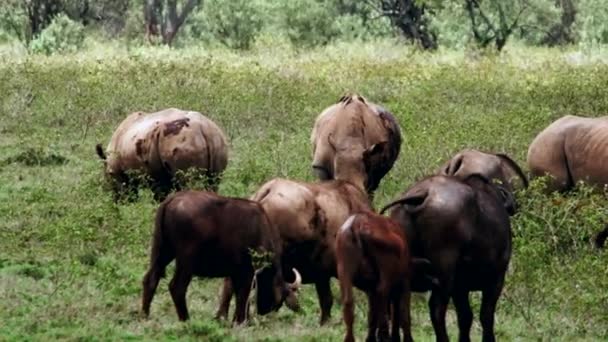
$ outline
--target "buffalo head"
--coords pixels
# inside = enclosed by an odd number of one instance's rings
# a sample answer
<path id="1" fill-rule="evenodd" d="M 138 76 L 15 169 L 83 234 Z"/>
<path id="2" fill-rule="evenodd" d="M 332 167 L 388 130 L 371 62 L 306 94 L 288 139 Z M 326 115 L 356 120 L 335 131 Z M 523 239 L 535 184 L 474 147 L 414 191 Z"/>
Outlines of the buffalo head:
<path id="1" fill-rule="evenodd" d="M 261 270 L 254 280 L 254 284 L 257 288 L 256 297 L 256 309 L 258 314 L 264 315 L 272 311 L 276 311 L 285 303 L 288 308 L 296 312 L 300 310 L 299 304 L 297 298 L 297 293 L 301 284 L 302 280 L 298 271 L 294 268 L 295 281 L 292 283 L 286 283 L 280 271 L 277 272 L 272 266 Z"/>

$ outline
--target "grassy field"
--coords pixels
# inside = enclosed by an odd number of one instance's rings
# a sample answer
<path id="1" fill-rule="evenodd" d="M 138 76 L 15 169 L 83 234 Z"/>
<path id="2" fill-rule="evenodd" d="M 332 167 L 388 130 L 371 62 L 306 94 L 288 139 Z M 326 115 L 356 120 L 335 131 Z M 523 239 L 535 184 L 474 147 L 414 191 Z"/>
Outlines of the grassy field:
<path id="1" fill-rule="evenodd" d="M 560 50 L 530 50 L 508 52 L 500 57 L 446 52 L 428 55 L 382 44 L 359 46 L 337 46 L 303 54 L 286 51 L 258 51 L 247 55 L 202 51 L 140 50 L 116 54 L 92 53 L 66 57 L 34 58 L 9 54 L 0 56 L 0 340 L 164 340 L 313 341 L 340 340 L 344 331 L 337 299 L 330 325 L 320 328 L 317 323 L 319 310 L 313 286 L 306 286 L 300 296 L 305 312 L 296 315 L 285 309 L 265 317 L 254 317 L 249 326 L 233 329 L 212 319 L 217 303 L 220 280 L 194 280 L 187 295 L 192 319 L 187 324 L 179 323 L 167 289 L 168 279 L 162 279 L 149 321 L 139 317 L 140 281 L 146 269 L 155 204 L 149 191 L 142 190 L 139 202 L 114 205 L 111 194 L 104 190 L 102 167 L 94 152 L 95 142 L 106 144 L 114 128 L 128 112 L 173 107 L 202 111 L 224 128 L 231 142 L 231 155 L 220 194 L 248 197 L 265 181 L 278 176 L 311 181 L 311 149 L 308 139 L 315 116 L 347 91 L 357 91 L 394 112 L 401 124 L 404 140 L 400 159 L 381 184 L 375 199 L 376 208 L 388 202 L 419 178 L 435 170 L 447 157 L 466 147 L 506 152 L 524 166 L 527 146 L 541 129 L 565 113 L 596 116 L 608 113 L 608 67 L 602 54 L 592 56 Z M 498 340 L 608 340 L 608 252 L 595 250 L 588 240 L 608 219 L 606 194 L 583 187 L 568 196 L 541 194 L 539 181 L 526 191 L 517 194 L 522 208 L 513 221 L 514 253 L 496 318 Z M 427 295 L 414 295 L 413 316 L 414 339 L 424 341 L 434 340 L 426 304 Z M 357 295 L 356 337 L 364 338 L 366 305 L 363 295 Z M 448 317 L 450 336 L 457 338 L 456 317 L 451 309 Z M 473 338 L 480 339 L 480 326 L 475 320 Z M 479 297 L 476 293 L 471 299 L 478 313 Z M 335 280 L 334 297 L 340 298 Z"/>

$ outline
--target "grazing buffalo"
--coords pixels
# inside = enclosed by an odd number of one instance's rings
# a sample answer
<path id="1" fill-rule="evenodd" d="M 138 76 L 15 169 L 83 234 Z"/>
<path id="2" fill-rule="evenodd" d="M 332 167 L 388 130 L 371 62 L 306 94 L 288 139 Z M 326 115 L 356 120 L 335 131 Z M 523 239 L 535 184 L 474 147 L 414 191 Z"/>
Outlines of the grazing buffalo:
<path id="1" fill-rule="evenodd" d="M 391 337 L 393 341 L 400 341 L 399 328 L 403 331 L 405 341 L 412 341 L 410 318 L 410 257 L 404 229 L 395 220 L 369 212 L 351 215 L 340 229 L 336 238 L 336 248 L 337 270 L 342 297 L 343 317 L 346 327 L 345 342 L 354 342 L 353 329 L 354 314 L 353 285 L 366 293 L 368 300 L 368 330 L 367 341 L 388 340 L 387 316 L 392 308 Z"/>
<path id="2" fill-rule="evenodd" d="M 457 177 L 463 179 L 473 174 L 480 174 L 491 180 L 498 179 L 504 187 L 510 191 L 515 190 L 518 177 L 524 187 L 528 187 L 528 181 L 524 173 L 516 162 L 512 160 L 509 156 L 499 153 L 488 153 L 472 149 L 466 149 L 461 151 L 443 165 L 437 174 Z"/>
<path id="3" fill-rule="evenodd" d="M 204 277 L 229 277 L 236 293 L 236 309 L 233 322 L 242 323 L 247 319 L 247 304 L 254 277 L 257 285 L 257 312 L 262 315 L 279 308 L 285 300 L 289 308 L 297 309 L 296 291 L 299 284 L 288 284 L 284 282 L 280 258 L 282 249 L 279 235 L 260 204 L 249 200 L 223 197 L 210 192 L 194 191 L 183 191 L 168 197 L 160 206 L 157 211 L 151 251 L 150 266 L 143 280 L 143 295 L 142 304 L 143 312 L 148 316 L 152 299 L 161 277 L 164 277 L 166 267 L 172 260 L 176 259 L 175 275 L 168 286 L 180 320 L 187 320 L 189 316 L 186 304 L 186 292 L 193 275 Z M 266 257 L 267 267 L 257 269 L 251 258 L 256 256 L 253 252 Z"/>
<path id="4" fill-rule="evenodd" d="M 473 317 L 469 303 L 468 295 L 470 291 L 483 291 L 480 319 L 483 330 L 483 341 L 494 341 L 494 314 L 502 289 L 511 254 L 511 231 L 509 215 L 514 213 L 512 194 L 477 173 L 462 180 L 456 177 L 438 175 L 424 179 L 410 188 L 402 198 L 386 206 L 382 212 L 393 206 L 390 216 L 401 224 L 405 230 L 412 256 L 430 260 L 434 276 L 438 281 L 438 285 L 432 287 L 416 282 L 417 276 L 413 274 L 412 291 L 432 291 L 429 302 L 430 314 L 437 341 L 448 341 L 445 319 L 448 302 L 451 297 L 458 314 L 459 341 L 468 341 Z"/>
<path id="5" fill-rule="evenodd" d="M 549 190 L 565 191 L 573 188 L 578 181 L 586 181 L 591 184 L 604 185 L 608 184 L 608 116 L 596 118 L 589 118 L 567 115 L 552 123 L 539 134 L 535 138 L 528 149 L 527 162 L 533 176 L 543 176 L 547 174 L 552 177 Z"/>
<path id="6" fill-rule="evenodd" d="M 216 192 L 220 174 L 227 166 L 228 147 L 225 135 L 216 124 L 198 112 L 186 111 L 172 108 L 149 114 L 141 112 L 132 113 L 118 126 L 107 147 L 107 156 L 99 143 L 96 147 L 97 154 L 104 160 L 106 174 L 112 182 L 117 198 L 123 189 L 137 185 L 137 179 L 128 175 L 129 171 L 137 171 L 149 176 L 153 190 L 157 199 L 163 199 L 170 189 L 179 185 L 175 182 L 175 171 L 193 169 L 199 175 L 205 176 L 210 182 L 210 189 Z"/>
<path id="7" fill-rule="evenodd" d="M 321 310 L 320 324 L 326 323 L 329 318 L 333 299 L 330 287 L 330 279 L 337 276 L 335 254 L 335 238 L 338 230 L 348 217 L 354 213 L 371 210 L 367 192 L 345 181 L 329 181 L 318 183 L 305 183 L 282 179 L 274 179 L 264 184 L 251 198 L 260 203 L 267 213 L 272 224 L 278 229 L 283 245 L 283 254 L 282 263 L 284 272 L 292 268 L 297 268 L 301 273 L 303 283 L 315 283 Z M 225 282 L 222 298 L 225 303 L 232 295 L 229 282 Z M 225 310 L 221 307 L 217 315 L 221 316 Z"/>
<path id="8" fill-rule="evenodd" d="M 312 168 L 318 178 L 322 180 L 336 179 L 350 181 L 365 189 L 371 194 L 378 186 L 381 180 L 392 167 L 400 152 L 401 138 L 399 126 L 395 118 L 391 113 L 379 106 L 369 102 L 362 96 L 354 94 L 344 96 L 335 104 L 324 110 L 317 118 L 312 131 L 311 140 L 313 147 L 313 159 Z"/>

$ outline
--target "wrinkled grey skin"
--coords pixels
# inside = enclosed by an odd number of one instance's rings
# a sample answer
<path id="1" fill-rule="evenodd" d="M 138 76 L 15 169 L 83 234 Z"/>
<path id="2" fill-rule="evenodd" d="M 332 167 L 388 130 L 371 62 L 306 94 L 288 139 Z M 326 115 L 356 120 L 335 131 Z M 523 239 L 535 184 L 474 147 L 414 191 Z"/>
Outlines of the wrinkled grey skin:
<path id="1" fill-rule="evenodd" d="M 381 180 L 392 167 L 400 152 L 401 138 L 399 126 L 394 116 L 382 107 L 369 102 L 362 96 L 355 94 L 342 96 L 339 102 L 325 109 L 316 119 L 311 135 L 311 141 L 313 148 L 313 159 L 312 166 L 314 174 L 321 180 L 327 180 L 332 179 L 350 182 L 372 194 L 379 184 Z"/>
<path id="2" fill-rule="evenodd" d="M 488 153 L 473 149 L 466 149 L 459 152 L 442 166 L 437 173 L 441 175 L 455 176 L 461 179 L 465 179 L 469 176 L 475 174 L 480 174 L 490 180 L 498 180 L 508 191 L 513 191 L 520 186 L 527 187 L 528 181 L 525 175 L 517 163 L 512 160 L 509 156 L 499 153 Z"/>
<path id="3" fill-rule="evenodd" d="M 590 118 L 568 115 L 555 121 L 537 135 L 530 145 L 528 151 L 527 160 L 528 166 L 533 177 L 551 175 L 551 180 L 548 186 L 550 191 L 565 191 L 574 187 L 577 182 L 583 181 L 596 185 L 608 185 L 608 116 L 594 118 Z"/>

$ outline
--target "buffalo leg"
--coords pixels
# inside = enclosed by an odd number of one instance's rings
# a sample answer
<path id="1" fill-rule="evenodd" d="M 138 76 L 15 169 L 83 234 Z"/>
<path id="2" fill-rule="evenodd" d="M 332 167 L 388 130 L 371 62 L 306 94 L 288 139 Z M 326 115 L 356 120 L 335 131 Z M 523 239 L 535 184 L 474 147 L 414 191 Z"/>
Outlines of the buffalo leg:
<path id="1" fill-rule="evenodd" d="M 343 342 L 353 342 L 355 341 L 353 333 L 354 313 L 353 290 L 353 286 L 349 278 L 345 276 L 342 278 L 340 278 L 340 284 L 342 299 L 343 312 L 343 316 L 344 322 L 346 326 L 346 334 Z"/>
<path id="2" fill-rule="evenodd" d="M 233 291 L 232 282 L 230 278 L 224 278 L 221 290 L 220 301 L 218 310 L 215 317 L 219 320 L 227 318 L 229 313 L 229 308 L 231 300 L 233 295 Z"/>
<path id="3" fill-rule="evenodd" d="M 404 336 L 403 341 L 408 342 L 413 342 L 413 338 L 411 334 L 410 300 L 411 294 L 408 286 L 405 286 L 402 292 L 395 295 L 393 299 L 392 341 L 397 342 L 400 340 L 398 330 L 400 326 Z"/>
<path id="4" fill-rule="evenodd" d="M 470 332 L 473 319 L 473 314 L 470 305 L 469 300 L 469 296 L 468 291 L 458 291 L 452 295 L 453 302 L 457 312 L 457 316 L 459 329 L 459 342 L 470 342 Z"/>
<path id="5" fill-rule="evenodd" d="M 378 326 L 378 314 L 377 316 L 378 308 L 380 303 L 378 303 L 376 295 L 373 293 L 368 293 L 367 298 L 368 296 L 368 334 L 365 341 L 368 342 L 375 342 L 377 334 Z"/>
<path id="6" fill-rule="evenodd" d="M 432 324 L 435 332 L 436 337 L 436 341 L 441 342 L 445 342 L 449 341 L 446 329 L 446 325 L 445 318 L 447 308 L 449 300 L 449 297 L 440 291 L 434 290 L 431 295 L 429 302 L 429 307 Z"/>
<path id="7" fill-rule="evenodd" d="M 170 292 L 175 305 L 178 316 L 180 321 L 184 321 L 189 319 L 189 316 L 186 303 L 186 295 L 187 289 L 189 285 L 193 275 L 191 269 L 185 266 L 178 263 L 176 266 L 176 270 L 174 276 L 169 285 Z"/>
<path id="8" fill-rule="evenodd" d="M 331 315 L 331 309 L 333 304 L 333 300 L 330 285 L 330 278 L 326 278 L 318 281 L 315 284 L 315 286 L 321 309 L 321 314 L 320 325 L 324 325 L 329 319 Z"/>
<path id="9" fill-rule="evenodd" d="M 492 287 L 486 289 L 482 291 L 482 302 L 480 310 L 480 319 L 482 327 L 483 332 L 482 339 L 483 342 L 495 342 L 494 327 L 494 317 L 497 303 L 501 293 L 504 282 L 504 278 L 502 278 Z"/>
<path id="10" fill-rule="evenodd" d="M 146 317 L 149 316 L 150 306 L 156 291 L 159 281 L 164 275 L 166 266 L 173 260 L 174 256 L 173 252 L 165 248 L 159 248 L 159 255 L 152 261 L 149 269 L 145 275 L 142 282 L 143 287 L 142 306 L 142 310 Z"/>
<path id="11" fill-rule="evenodd" d="M 231 280 L 233 288 L 236 294 L 236 305 L 233 323 L 239 325 L 243 323 L 247 320 L 248 316 L 248 303 L 253 277 L 253 270 L 245 275 L 241 275 L 233 276 Z"/>
<path id="12" fill-rule="evenodd" d="M 389 339 L 388 317 L 387 314 L 389 306 L 389 301 L 388 297 L 384 292 L 380 292 L 375 295 L 378 304 L 376 313 L 377 317 L 377 337 L 378 341 L 388 341 Z"/>

